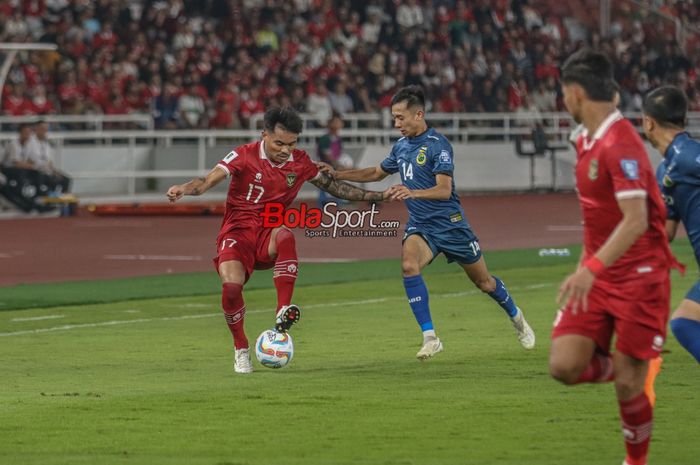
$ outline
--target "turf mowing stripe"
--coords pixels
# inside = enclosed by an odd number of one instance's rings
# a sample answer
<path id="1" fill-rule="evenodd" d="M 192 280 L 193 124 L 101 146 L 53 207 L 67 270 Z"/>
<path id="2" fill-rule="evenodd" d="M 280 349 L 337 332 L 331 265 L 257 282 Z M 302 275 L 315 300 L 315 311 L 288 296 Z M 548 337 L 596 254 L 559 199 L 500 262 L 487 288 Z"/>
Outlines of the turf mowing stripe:
<path id="1" fill-rule="evenodd" d="M 120 325 L 158 321 L 170 321 L 213 317 L 223 315 L 218 311 L 217 313 L 212 313 L 193 315 L 186 315 L 174 317 L 147 318 L 128 320 L 114 320 L 106 322 L 66 325 L 48 328 L 43 328 L 5 333 L 0 333 L 0 337 L 42 333 L 83 328 Z M 370 299 L 359 301 L 353 301 L 337 302 L 324 304 L 308 305 L 303 308 L 307 309 L 322 307 L 326 308 L 343 305 L 361 305 L 371 303 L 383 302 L 389 300 L 388 298 L 381 298 L 379 299 Z M 262 309 L 258 310 L 248 311 L 246 313 L 251 314 L 264 313 L 268 312 L 272 313 L 274 309 Z"/>
<path id="2" fill-rule="evenodd" d="M 129 320 L 115 320 L 104 322 L 68 325 L 46 328 L 0 333 L 0 337 L 17 336 L 31 334 L 36 334 L 77 329 L 108 326 L 142 323 L 157 321 L 171 321 L 215 317 L 221 316 L 221 312 L 211 313 L 193 315 L 185 315 L 173 317 L 151 318 L 145 318 Z M 331 302 L 320 304 L 305 305 L 303 309 L 325 308 L 343 306 L 350 306 L 405 300 L 404 296 L 399 297 L 389 297 L 350 301 Z M 446 298 L 459 297 L 480 294 L 482 291 L 474 290 L 450 293 L 437 293 L 430 296 L 434 298 Z M 539 283 L 537 284 L 511 287 L 510 289 L 517 291 L 536 289 L 556 285 L 559 283 Z M 264 309 L 248 311 L 249 314 L 270 313 L 275 310 L 270 308 Z"/>
<path id="3" fill-rule="evenodd" d="M 25 318 L 14 318 L 9 321 L 16 322 L 37 321 L 43 320 L 64 318 L 64 315 L 48 315 L 46 316 L 29 317 Z"/>

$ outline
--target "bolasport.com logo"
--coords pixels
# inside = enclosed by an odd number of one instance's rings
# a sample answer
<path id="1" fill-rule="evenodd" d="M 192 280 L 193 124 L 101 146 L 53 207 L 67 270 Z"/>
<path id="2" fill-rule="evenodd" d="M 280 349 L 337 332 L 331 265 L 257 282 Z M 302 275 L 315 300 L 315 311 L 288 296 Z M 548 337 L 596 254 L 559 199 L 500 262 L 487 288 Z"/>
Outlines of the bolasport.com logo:
<path id="1" fill-rule="evenodd" d="M 349 210 L 339 209 L 336 202 L 326 203 L 322 209 L 309 206 L 303 203 L 297 208 L 285 208 L 284 204 L 271 202 L 266 204 L 261 215 L 264 228 L 274 228 L 284 226 L 288 228 L 304 228 L 306 237 L 314 238 L 319 237 L 397 237 L 400 224 L 398 220 L 380 221 L 377 217 L 379 211 L 373 203 L 369 209 L 361 210 Z"/>

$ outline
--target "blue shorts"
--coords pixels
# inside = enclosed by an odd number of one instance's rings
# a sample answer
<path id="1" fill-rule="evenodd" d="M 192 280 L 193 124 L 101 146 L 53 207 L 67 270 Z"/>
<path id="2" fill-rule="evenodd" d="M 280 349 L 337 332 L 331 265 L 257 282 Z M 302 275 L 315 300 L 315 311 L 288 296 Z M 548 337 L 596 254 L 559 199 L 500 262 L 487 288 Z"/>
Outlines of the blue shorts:
<path id="1" fill-rule="evenodd" d="M 685 297 L 685 299 L 687 299 L 700 304 L 700 280 L 698 280 L 691 288 L 687 293 Z"/>
<path id="2" fill-rule="evenodd" d="M 421 236 L 431 249 L 433 256 L 433 261 L 441 252 L 445 255 L 448 263 L 455 262 L 468 265 L 475 263 L 481 258 L 481 251 L 478 239 L 471 229 L 465 227 L 448 230 L 437 233 L 430 231 L 426 228 L 415 226 L 408 224 L 402 242 L 412 235 L 417 234 Z"/>

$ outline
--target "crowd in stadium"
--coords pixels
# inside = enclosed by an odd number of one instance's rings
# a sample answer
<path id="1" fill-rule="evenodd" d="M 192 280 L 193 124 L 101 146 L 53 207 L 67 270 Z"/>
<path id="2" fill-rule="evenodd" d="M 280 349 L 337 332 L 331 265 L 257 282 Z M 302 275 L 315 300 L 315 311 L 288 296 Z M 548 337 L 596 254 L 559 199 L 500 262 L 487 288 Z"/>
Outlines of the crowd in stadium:
<path id="1" fill-rule="evenodd" d="M 700 110 L 700 82 L 697 78 L 700 48 L 690 49 L 684 54 L 672 31 L 660 32 L 656 21 L 627 20 L 613 22 L 612 37 L 604 39 L 580 24 L 565 24 L 558 15 L 548 14 L 547 2 L 464 0 L 298 0 L 282 2 L 271 0 L 70 1 L 66 0 L 0 0 L 0 42 L 48 42 L 59 44 L 57 53 L 35 52 L 19 54 L 3 89 L 2 113 L 6 115 L 107 113 L 152 113 L 159 128 L 248 128 L 250 116 L 273 104 L 289 104 L 312 115 L 323 126 L 332 113 L 372 112 L 387 106 L 392 95 L 401 85 L 422 84 L 435 112 L 459 112 L 553 111 L 563 109 L 557 81 L 562 60 L 584 43 L 614 55 L 624 110 L 639 110 L 642 94 L 662 81 L 684 86 L 694 111 Z M 699 2 L 668 2 L 667 11 L 690 23 L 700 20 Z"/>

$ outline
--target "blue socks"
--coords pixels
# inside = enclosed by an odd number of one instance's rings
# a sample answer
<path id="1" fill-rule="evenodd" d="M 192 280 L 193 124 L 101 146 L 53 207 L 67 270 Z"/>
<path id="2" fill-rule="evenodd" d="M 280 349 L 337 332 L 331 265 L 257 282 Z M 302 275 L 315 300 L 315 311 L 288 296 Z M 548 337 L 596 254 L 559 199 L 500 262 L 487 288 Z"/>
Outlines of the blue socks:
<path id="1" fill-rule="evenodd" d="M 670 326 L 673 333 L 682 346 L 700 363 L 700 322 L 691 319 L 681 318 L 671 319 Z"/>
<path id="2" fill-rule="evenodd" d="M 496 282 L 496 289 L 492 292 L 488 294 L 491 298 L 495 300 L 506 312 L 511 319 L 516 316 L 518 312 L 517 308 L 514 302 L 509 293 L 505 287 L 504 283 L 497 277 L 493 276 Z"/>
<path id="3" fill-rule="evenodd" d="M 428 291 L 421 275 L 404 277 L 403 282 L 409 304 L 420 327 L 423 332 L 434 330 L 432 319 L 430 313 Z M 494 276 L 496 283 L 496 289 L 488 295 L 498 303 L 506 312 L 510 318 L 515 318 L 519 312 L 514 302 L 504 284 L 499 278 Z"/>
<path id="4" fill-rule="evenodd" d="M 433 330 L 433 325 L 430 313 L 429 304 L 428 291 L 421 275 L 405 277 L 403 281 L 407 297 L 412 310 L 417 321 L 423 331 Z"/>

